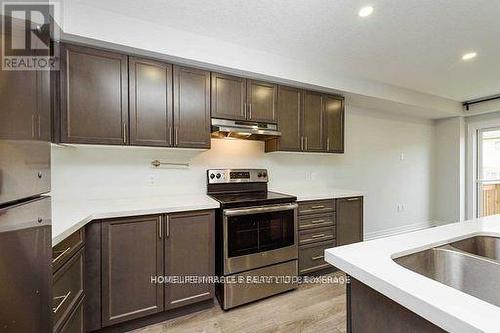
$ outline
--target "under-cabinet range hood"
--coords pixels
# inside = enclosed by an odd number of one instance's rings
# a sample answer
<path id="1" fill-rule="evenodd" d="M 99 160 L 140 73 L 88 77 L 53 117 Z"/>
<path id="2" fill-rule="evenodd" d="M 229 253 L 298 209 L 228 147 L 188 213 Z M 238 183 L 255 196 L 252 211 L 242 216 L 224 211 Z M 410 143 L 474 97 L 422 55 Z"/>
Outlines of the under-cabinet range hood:
<path id="1" fill-rule="evenodd" d="M 215 138 L 229 138 L 264 141 L 280 137 L 282 133 L 277 130 L 277 124 L 248 121 L 239 121 L 211 118 L 211 136 Z"/>

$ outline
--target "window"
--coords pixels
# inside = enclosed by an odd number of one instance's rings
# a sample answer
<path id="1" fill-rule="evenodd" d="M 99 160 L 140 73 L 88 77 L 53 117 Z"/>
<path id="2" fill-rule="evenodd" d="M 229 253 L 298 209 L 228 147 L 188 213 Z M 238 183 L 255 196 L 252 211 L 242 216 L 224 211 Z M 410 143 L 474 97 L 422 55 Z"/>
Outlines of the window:
<path id="1" fill-rule="evenodd" d="M 500 214 L 500 128 L 495 128 L 491 129 L 482 129 L 477 131 L 477 154 L 477 174 L 476 178 L 477 202 L 477 215 L 482 217 L 491 215 Z"/>

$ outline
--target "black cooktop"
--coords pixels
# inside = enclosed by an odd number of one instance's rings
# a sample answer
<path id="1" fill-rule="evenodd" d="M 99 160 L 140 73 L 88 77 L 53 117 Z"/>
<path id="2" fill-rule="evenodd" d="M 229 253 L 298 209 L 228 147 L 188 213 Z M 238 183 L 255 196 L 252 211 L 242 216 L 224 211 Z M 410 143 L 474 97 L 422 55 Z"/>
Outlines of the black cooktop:
<path id="1" fill-rule="evenodd" d="M 297 198 L 294 196 L 275 192 L 267 191 L 261 191 L 257 192 L 251 192 L 229 193 L 215 193 L 209 194 L 211 197 L 220 202 L 222 207 L 227 208 L 233 207 L 255 206 L 275 204 L 288 203 L 295 202 Z"/>

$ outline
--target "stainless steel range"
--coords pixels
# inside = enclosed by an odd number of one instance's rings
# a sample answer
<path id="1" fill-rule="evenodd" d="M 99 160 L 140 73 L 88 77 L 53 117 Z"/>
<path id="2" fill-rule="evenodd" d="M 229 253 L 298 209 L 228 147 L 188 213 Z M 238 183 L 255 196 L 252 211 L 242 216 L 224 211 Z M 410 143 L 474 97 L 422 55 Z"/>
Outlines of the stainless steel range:
<path id="1" fill-rule="evenodd" d="M 297 210 L 296 197 L 267 190 L 268 172 L 264 169 L 213 169 L 207 171 L 207 193 L 220 203 L 222 208 L 217 211 L 216 230 L 216 274 L 225 278 L 225 282 L 217 284 L 216 293 L 220 304 L 224 310 L 292 289 L 297 287 L 296 277 L 298 273 L 298 265 Z"/>

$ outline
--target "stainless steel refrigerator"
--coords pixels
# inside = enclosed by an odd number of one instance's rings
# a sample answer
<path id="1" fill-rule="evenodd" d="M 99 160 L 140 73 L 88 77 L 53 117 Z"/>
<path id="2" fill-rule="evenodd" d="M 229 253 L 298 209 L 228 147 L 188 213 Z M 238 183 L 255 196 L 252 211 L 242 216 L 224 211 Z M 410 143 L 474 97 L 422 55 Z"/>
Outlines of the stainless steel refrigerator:
<path id="1" fill-rule="evenodd" d="M 50 81 L 48 72 L 26 71 L 5 71 L 0 69 L 0 332 L 51 332 L 52 293 L 51 288 L 52 281 L 51 218 L 50 186 Z"/>

